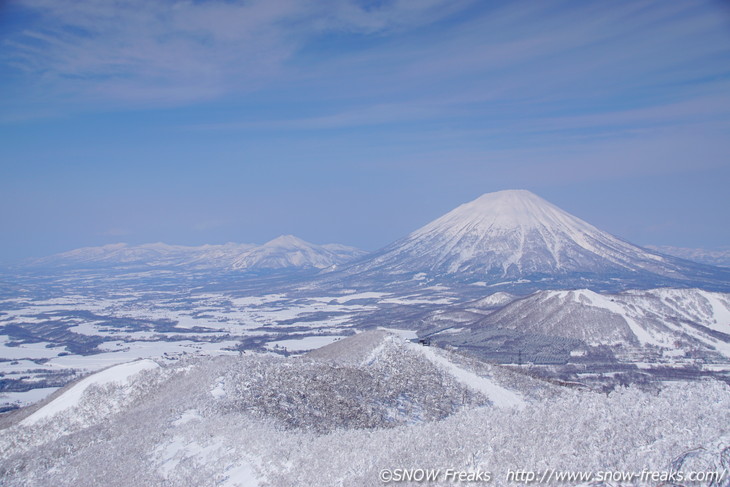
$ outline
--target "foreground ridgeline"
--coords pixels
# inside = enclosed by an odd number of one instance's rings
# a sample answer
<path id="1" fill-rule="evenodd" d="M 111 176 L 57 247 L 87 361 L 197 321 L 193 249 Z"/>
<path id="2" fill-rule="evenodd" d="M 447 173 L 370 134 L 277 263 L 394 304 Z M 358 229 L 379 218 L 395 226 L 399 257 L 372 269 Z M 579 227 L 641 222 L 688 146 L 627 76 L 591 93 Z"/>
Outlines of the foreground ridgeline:
<path id="1" fill-rule="evenodd" d="M 150 361 L 114 367 L 72 386 L 35 411 L 20 412 L 6 420 L 0 439 L 0 471 L 4 485 L 227 486 L 374 486 L 383 475 L 417 474 L 417 469 L 441 469 L 438 485 L 450 485 L 448 476 L 463 472 L 489 474 L 491 486 L 517 485 L 513 477 L 541 469 L 600 473 L 608 469 L 625 472 L 722 471 L 723 446 L 730 440 L 730 396 L 727 385 L 714 381 L 667 385 L 660 389 L 621 388 L 609 394 L 563 387 L 453 353 L 413 345 L 388 332 L 367 332 L 298 358 L 257 355 L 196 359 L 160 366 Z"/>

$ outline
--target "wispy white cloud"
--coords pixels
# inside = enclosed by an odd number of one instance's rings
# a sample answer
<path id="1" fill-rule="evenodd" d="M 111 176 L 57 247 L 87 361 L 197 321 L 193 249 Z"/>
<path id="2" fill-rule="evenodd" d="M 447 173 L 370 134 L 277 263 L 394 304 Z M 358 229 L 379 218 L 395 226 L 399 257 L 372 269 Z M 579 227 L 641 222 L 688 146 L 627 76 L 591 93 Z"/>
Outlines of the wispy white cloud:
<path id="1" fill-rule="evenodd" d="M 611 2 L 507 0 L 162 0 L 0 0 L 0 159 L 2 208 L 18 208 L 2 214 L 9 236 L 29 235 L 41 225 L 72 242 L 85 232 L 119 228 L 157 240 L 187 232 L 196 240 L 201 232 L 232 240 L 242 228 L 258 228 L 259 234 L 271 234 L 275 225 L 325 226 L 321 214 L 340 211 L 337 228 L 348 228 L 372 244 L 378 237 L 361 222 L 378 206 L 377 224 L 405 224 L 428 202 L 461 201 L 468 195 L 508 187 L 599 188 L 612 200 L 615 185 L 642 180 L 637 201 L 672 199 L 681 187 L 688 207 L 726 239 L 728 197 L 722 181 L 730 169 L 730 11 L 715 0 L 616 0 Z M 662 178 L 674 187 L 653 183 Z"/>
<path id="2" fill-rule="evenodd" d="M 382 33 L 433 21 L 463 6 L 464 2 L 397 0 L 376 8 L 365 8 L 350 0 L 328 0 L 320 2 L 304 2 L 293 0 L 256 0 L 233 2 L 221 0 L 193 1 L 93 0 L 62 1 L 54 0 L 22 0 L 17 4 L 33 12 L 35 20 L 23 31 L 4 37 L 2 58 L 7 65 L 24 71 L 47 87 L 102 100 L 186 102 L 253 90 L 282 74 L 285 64 L 306 42 L 326 32 L 335 31 Z"/>
<path id="3" fill-rule="evenodd" d="M 723 21 L 711 7 L 693 2 L 664 2 L 644 1 L 603 3 L 575 2 L 507 2 L 460 23 L 454 31 L 445 26 L 432 38 L 420 36 L 397 37 L 376 47 L 349 51 L 345 55 L 333 56 L 288 72 L 296 84 L 296 97 L 311 97 L 321 108 L 304 116 L 290 112 L 229 122 L 201 124 L 206 128 L 234 129 L 311 130 L 438 121 L 449 121 L 451 130 L 464 134 L 541 134 L 579 130 L 584 133 L 593 130 L 596 137 L 620 136 L 653 127 L 726 121 L 730 115 L 730 72 L 721 68 L 723 61 L 730 61 L 730 37 L 724 37 Z"/>

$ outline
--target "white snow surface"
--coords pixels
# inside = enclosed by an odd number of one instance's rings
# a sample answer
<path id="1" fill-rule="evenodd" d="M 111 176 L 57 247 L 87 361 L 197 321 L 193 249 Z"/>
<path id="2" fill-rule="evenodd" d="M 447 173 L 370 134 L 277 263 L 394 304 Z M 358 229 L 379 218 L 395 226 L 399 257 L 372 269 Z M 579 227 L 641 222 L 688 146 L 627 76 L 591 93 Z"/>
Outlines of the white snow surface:
<path id="1" fill-rule="evenodd" d="M 25 426 L 32 426 L 40 421 L 49 419 L 59 413 L 75 407 L 80 401 L 85 391 L 92 385 L 102 385 L 114 382 L 123 385 L 129 383 L 132 377 L 143 371 L 158 368 L 159 366 L 156 362 L 146 359 L 122 364 L 114 366 L 96 373 L 82 380 L 61 395 L 26 418 L 20 423 Z"/>
<path id="2" fill-rule="evenodd" d="M 0 401 L 11 404 L 16 404 L 22 406 L 29 405 L 44 399 L 60 388 L 56 387 L 48 387 L 46 388 L 42 388 L 32 389 L 28 391 L 20 392 L 8 392 L 0 394 Z"/>
<path id="3" fill-rule="evenodd" d="M 320 336 L 309 336 L 301 338 L 294 338 L 269 342 L 266 346 L 267 348 L 271 349 L 277 346 L 284 348 L 291 352 L 301 352 L 319 348 L 344 338 L 344 336 L 336 335 L 324 335 Z"/>
<path id="4" fill-rule="evenodd" d="M 502 408 L 508 408 L 523 409 L 526 403 L 522 396 L 515 392 L 505 388 L 488 378 L 478 375 L 459 366 L 438 353 L 430 347 L 421 346 L 410 343 L 407 345 L 413 350 L 420 352 L 433 363 L 445 370 L 460 382 L 474 390 L 483 394 L 497 407 Z"/>
<path id="5" fill-rule="evenodd" d="M 226 471 L 227 479 L 222 485 L 222 487 L 257 487 L 261 484 L 251 464 L 247 462 L 243 462 Z"/>
<path id="6" fill-rule="evenodd" d="M 484 308 L 497 307 L 502 306 L 516 299 L 516 296 L 505 292 L 496 292 L 485 297 L 469 303 L 469 307 L 474 308 Z"/>

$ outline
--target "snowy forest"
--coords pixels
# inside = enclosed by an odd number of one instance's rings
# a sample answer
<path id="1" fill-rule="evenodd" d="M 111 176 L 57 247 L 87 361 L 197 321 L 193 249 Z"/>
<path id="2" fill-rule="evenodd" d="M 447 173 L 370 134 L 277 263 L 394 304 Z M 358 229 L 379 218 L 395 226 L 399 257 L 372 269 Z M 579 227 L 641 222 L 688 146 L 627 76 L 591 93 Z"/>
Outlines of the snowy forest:
<path id="1" fill-rule="evenodd" d="M 370 332 L 357 336 L 357 344 L 345 340 L 299 358 L 247 353 L 237 356 L 187 359 L 160 365 L 147 359 L 133 370 L 119 369 L 74 395 L 81 382 L 0 433 L 0 471 L 4 485 L 113 486 L 206 486 L 210 485 L 247 486 L 377 486 L 383 469 L 453 469 L 467 472 L 490 471 L 493 485 L 516 485 L 508 480 L 509 471 L 523 470 L 590 471 L 721 471 L 730 467 L 730 387 L 717 380 L 666 383 L 642 387 L 619 387 L 605 393 L 538 380 L 522 370 L 486 364 L 451 351 L 429 350 L 386 332 Z M 508 392 L 519 398 L 517 402 L 504 401 Z"/>

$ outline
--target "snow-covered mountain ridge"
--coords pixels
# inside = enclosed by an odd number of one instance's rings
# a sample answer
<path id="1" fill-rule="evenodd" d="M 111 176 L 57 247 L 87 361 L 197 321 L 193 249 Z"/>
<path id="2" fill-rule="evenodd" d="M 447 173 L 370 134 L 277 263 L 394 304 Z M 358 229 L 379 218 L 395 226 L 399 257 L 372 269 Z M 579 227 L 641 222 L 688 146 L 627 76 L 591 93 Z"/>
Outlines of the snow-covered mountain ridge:
<path id="1" fill-rule="evenodd" d="M 508 363 L 517 361 L 522 353 L 525 360 L 540 363 L 590 363 L 594 364 L 627 363 L 644 367 L 660 367 L 664 365 L 691 367 L 697 364 L 722 364 L 725 369 L 730 361 L 730 294 L 693 289 L 660 288 L 647 290 L 633 290 L 611 294 L 598 293 L 588 289 L 538 291 L 528 296 L 515 299 L 498 309 L 478 308 L 472 303 L 427 315 L 422 322 L 422 334 L 444 345 L 465 346 L 485 356 Z"/>
<path id="2" fill-rule="evenodd" d="M 713 293 L 695 289 L 671 289 L 665 288 L 645 291 L 630 291 L 618 294 L 601 294 L 588 290 L 558 291 L 545 291 L 515 302 L 496 312 L 487 319 L 492 322 L 517 327 L 526 332 L 539 332 L 579 339 L 593 345 L 604 344 L 608 345 L 625 344 L 648 345 L 676 350 L 702 348 L 716 351 L 730 359 L 730 294 Z M 612 329 L 603 325 L 612 319 L 619 325 Z"/>
<path id="3" fill-rule="evenodd" d="M 160 243 L 133 245 L 121 243 L 95 247 L 86 247 L 35 260 L 29 263 L 30 268 L 131 268 L 175 268 L 183 270 L 255 270 L 301 268 L 326 268 L 362 256 L 365 252 L 355 248 L 337 244 L 315 245 L 290 235 L 285 235 L 274 239 L 262 245 L 229 243 L 220 245 L 187 246 L 171 245 Z"/>
<path id="4" fill-rule="evenodd" d="M 508 471 L 545 466 L 565 471 L 720 470 L 725 466 L 730 419 L 730 396 L 727 385 L 719 381 L 667 383 L 645 391 L 635 387 L 604 393 L 558 386 L 479 361 L 468 361 L 449 351 L 409 345 L 386 333 L 376 333 L 359 340 L 369 350 L 367 363 L 350 361 L 346 340 L 321 354 L 288 358 L 257 354 L 171 361 L 158 367 L 148 361 L 109 369 L 105 378 L 90 376 L 86 393 L 70 402 L 64 395 L 73 393 L 75 385 L 44 406 L 54 412 L 35 422 L 23 421 L 23 410 L 0 426 L 0 471 L 5 486 L 73 485 L 164 486 L 368 486 L 377 485 L 384 469 L 445 465 L 458 471 L 490 471 L 493 486 L 512 486 Z M 428 485 L 453 485 L 446 478 Z M 55 408 L 56 400 L 69 407 Z"/>
<path id="5" fill-rule="evenodd" d="M 665 254 L 709 265 L 726 267 L 730 267 L 730 249 L 726 248 L 722 249 L 711 249 L 693 248 L 670 246 L 663 246 L 647 245 L 646 248 Z"/>
<path id="6" fill-rule="evenodd" d="M 252 244 L 241 244 L 229 243 L 221 245 L 205 245 L 197 247 L 190 246 L 170 245 L 159 242 L 150 244 L 132 245 L 124 243 L 111 244 L 97 247 L 85 247 L 34 260 L 29 264 L 34 267 L 90 267 L 123 266 L 174 267 L 200 264 L 201 266 L 222 267 L 229 265 L 232 258 L 254 247 Z"/>

